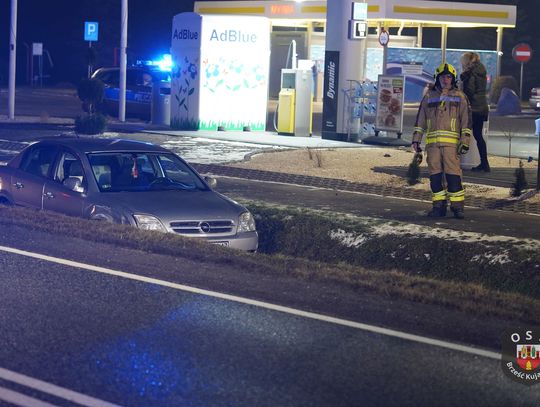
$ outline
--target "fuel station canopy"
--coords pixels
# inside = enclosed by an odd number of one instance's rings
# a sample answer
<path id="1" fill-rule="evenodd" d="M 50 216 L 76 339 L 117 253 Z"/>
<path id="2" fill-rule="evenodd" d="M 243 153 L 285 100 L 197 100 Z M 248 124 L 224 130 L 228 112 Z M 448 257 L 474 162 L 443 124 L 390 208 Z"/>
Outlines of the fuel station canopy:
<path id="1" fill-rule="evenodd" d="M 410 26 L 417 26 L 421 23 L 425 26 L 472 27 L 515 27 L 516 17 L 516 6 L 489 4 L 489 10 L 486 10 L 486 4 L 414 0 L 369 0 L 368 5 L 368 21 L 374 25 L 378 22 L 383 22 L 389 26 L 399 26 L 404 23 Z M 273 20 L 296 20 L 325 21 L 327 13 L 327 1 L 314 1 L 306 0 L 301 2 L 293 1 L 222 1 L 201 1 L 195 2 L 194 11 L 201 14 L 229 14 L 265 16 Z"/>
<path id="2" fill-rule="evenodd" d="M 497 38 L 496 51 L 502 55 L 502 38 L 503 28 L 514 28 L 516 23 L 516 15 L 517 7 L 513 5 L 507 5 L 414 0 L 368 0 L 367 26 L 374 27 L 397 27 L 401 29 L 408 27 L 414 27 L 418 29 L 418 47 L 422 47 L 422 27 L 438 27 L 442 29 L 441 44 L 444 59 L 446 47 L 446 34 L 448 28 L 467 28 L 490 27 L 497 28 Z M 195 1 L 194 11 L 201 14 L 221 14 L 265 16 L 271 20 L 272 25 L 305 25 L 309 22 L 317 22 L 324 23 L 327 16 L 327 8 L 333 6 L 330 1 L 300 1 Z M 497 77 L 500 73 L 500 58 L 497 69 Z M 340 7 L 340 3 L 336 3 L 336 7 Z"/>

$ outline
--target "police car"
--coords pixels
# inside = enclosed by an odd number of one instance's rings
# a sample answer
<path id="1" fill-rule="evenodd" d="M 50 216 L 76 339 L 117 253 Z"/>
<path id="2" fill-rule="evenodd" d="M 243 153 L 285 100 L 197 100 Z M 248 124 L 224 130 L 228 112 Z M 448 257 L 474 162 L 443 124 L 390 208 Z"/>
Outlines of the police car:
<path id="1" fill-rule="evenodd" d="M 159 69 L 155 69 L 151 67 L 143 67 L 135 66 L 126 68 L 126 116 L 134 117 L 149 120 L 151 115 L 151 108 L 152 88 L 155 83 L 160 83 L 160 93 L 165 94 L 170 94 L 170 73 Z M 92 78 L 96 78 L 102 81 L 105 85 L 102 109 L 105 113 L 114 116 L 118 115 L 120 67 L 112 67 L 110 68 L 100 68 L 93 73 Z"/>

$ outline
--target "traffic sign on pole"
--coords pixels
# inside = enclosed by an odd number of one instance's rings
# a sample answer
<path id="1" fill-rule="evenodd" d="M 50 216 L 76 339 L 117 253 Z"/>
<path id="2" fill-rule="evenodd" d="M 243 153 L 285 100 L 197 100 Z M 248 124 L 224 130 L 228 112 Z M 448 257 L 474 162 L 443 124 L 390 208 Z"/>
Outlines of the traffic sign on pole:
<path id="1" fill-rule="evenodd" d="M 95 22 L 85 22 L 84 27 L 84 40 L 87 41 L 96 42 L 98 41 L 99 23 Z"/>
<path id="2" fill-rule="evenodd" d="M 528 44 L 524 43 L 518 43 L 512 50 L 512 56 L 515 61 L 521 64 L 520 71 L 520 89 L 519 96 L 521 101 L 523 97 L 522 85 L 523 87 L 523 65 L 528 62 L 529 62 L 532 56 L 532 48 Z"/>
<path id="3" fill-rule="evenodd" d="M 532 49 L 528 44 L 524 43 L 520 43 L 513 48 L 512 53 L 513 58 L 516 62 L 521 63 L 525 63 L 529 62 L 532 56 Z"/>

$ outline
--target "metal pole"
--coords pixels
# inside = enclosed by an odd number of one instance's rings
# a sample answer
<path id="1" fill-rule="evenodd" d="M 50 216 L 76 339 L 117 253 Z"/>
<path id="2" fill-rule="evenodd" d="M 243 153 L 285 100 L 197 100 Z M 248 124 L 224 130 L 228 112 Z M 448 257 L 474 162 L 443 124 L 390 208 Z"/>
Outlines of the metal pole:
<path id="1" fill-rule="evenodd" d="M 40 88 L 44 87 L 43 86 L 43 56 L 41 55 L 40 54 L 38 58 L 39 66 L 39 70 L 40 84 Z"/>
<path id="2" fill-rule="evenodd" d="M 388 47 L 389 46 L 385 45 L 383 47 L 383 75 L 385 75 L 387 74 L 387 70 L 388 52 Z"/>
<path id="3" fill-rule="evenodd" d="M 523 95 L 522 91 L 523 77 L 523 70 L 524 64 L 525 63 L 521 62 L 520 73 L 520 92 L 519 94 L 520 102 L 523 100 L 522 94 Z"/>
<path id="4" fill-rule="evenodd" d="M 91 52 L 90 50 L 92 46 L 92 41 L 89 41 L 89 45 L 88 66 L 88 78 L 92 77 L 91 76 L 92 71 L 90 63 L 90 58 Z"/>
<path id="5" fill-rule="evenodd" d="M 447 27 L 446 25 L 442 25 L 441 30 L 441 55 L 442 63 L 446 63 L 446 58 L 447 38 Z"/>
<path id="6" fill-rule="evenodd" d="M 31 87 L 34 87 L 34 61 L 33 48 L 31 52 L 30 63 L 30 81 Z"/>
<path id="7" fill-rule="evenodd" d="M 535 119 L 535 134 L 538 138 L 539 147 L 538 151 L 537 162 L 537 169 L 536 190 L 540 192 L 540 118 Z"/>
<path id="8" fill-rule="evenodd" d="M 497 50 L 497 61 L 496 74 L 496 78 L 499 78 L 501 73 L 501 69 L 502 51 L 503 28 L 504 27 L 498 27 L 496 31 L 497 33 L 497 46 L 496 44 Z"/>
<path id="9" fill-rule="evenodd" d="M 8 94 L 8 119 L 15 119 L 15 88 L 16 66 L 16 44 L 17 22 L 17 0 L 11 0 L 11 18 L 10 41 L 10 47 L 9 45 L 10 53 L 9 67 Z"/>
<path id="10" fill-rule="evenodd" d="M 120 55 L 120 76 L 119 103 L 119 107 L 118 118 L 120 122 L 125 122 L 126 93 L 126 78 L 127 56 L 126 52 L 127 46 L 127 36 L 128 14 L 128 0 L 122 0 L 121 7 L 121 32 Z"/>
<path id="11" fill-rule="evenodd" d="M 539 139 L 539 148 L 537 160 L 537 172 L 536 189 L 538 191 L 540 191 L 540 134 L 537 134 L 537 135 Z"/>

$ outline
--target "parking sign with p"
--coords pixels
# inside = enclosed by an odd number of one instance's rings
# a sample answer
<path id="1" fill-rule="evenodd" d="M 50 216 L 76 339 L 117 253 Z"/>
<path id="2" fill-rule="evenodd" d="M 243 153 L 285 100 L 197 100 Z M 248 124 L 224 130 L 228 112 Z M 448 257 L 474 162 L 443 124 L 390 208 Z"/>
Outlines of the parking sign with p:
<path id="1" fill-rule="evenodd" d="M 84 35 L 84 40 L 87 41 L 94 41 L 92 42 L 98 41 L 98 28 L 99 24 L 96 22 L 85 22 Z"/>

